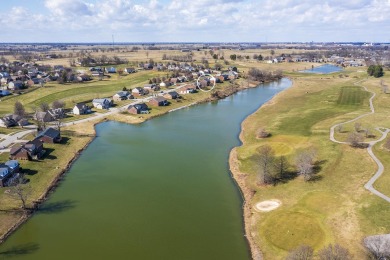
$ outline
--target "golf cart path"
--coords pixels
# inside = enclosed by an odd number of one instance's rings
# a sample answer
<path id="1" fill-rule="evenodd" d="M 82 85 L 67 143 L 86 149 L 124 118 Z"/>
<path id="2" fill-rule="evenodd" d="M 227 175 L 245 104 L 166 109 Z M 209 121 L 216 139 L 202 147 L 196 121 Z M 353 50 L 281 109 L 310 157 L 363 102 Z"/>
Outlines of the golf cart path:
<path id="1" fill-rule="evenodd" d="M 372 148 L 375 144 L 384 140 L 390 131 L 390 129 L 377 127 L 378 128 L 374 128 L 382 134 L 380 138 L 374 141 L 367 142 L 368 146 L 367 149 L 368 153 L 374 161 L 377 164 L 378 168 L 376 172 L 372 178 L 364 185 L 365 188 L 374 194 L 390 203 L 390 198 L 377 190 L 372 186 L 378 178 L 382 175 L 384 171 L 384 167 L 380 160 L 373 154 Z M 335 128 L 342 125 L 356 121 L 362 118 L 375 113 L 375 109 L 373 105 L 373 100 L 376 95 L 376 93 L 369 91 L 365 86 L 361 86 L 368 92 L 373 94 L 372 95 L 369 100 L 370 112 L 359 116 L 353 119 L 334 125 L 330 129 L 330 140 L 336 143 L 343 144 L 349 144 L 348 142 L 344 142 L 336 140 L 334 136 Z M 354 85 L 358 86 L 358 84 L 363 81 L 359 81 L 354 83 Z"/>

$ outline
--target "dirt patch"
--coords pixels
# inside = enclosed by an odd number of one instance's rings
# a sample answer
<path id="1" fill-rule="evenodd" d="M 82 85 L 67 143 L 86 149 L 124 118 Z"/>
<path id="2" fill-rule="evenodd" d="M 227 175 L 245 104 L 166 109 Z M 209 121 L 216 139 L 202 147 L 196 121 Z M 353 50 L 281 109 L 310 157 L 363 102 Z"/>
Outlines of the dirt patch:
<path id="1" fill-rule="evenodd" d="M 254 209 L 259 212 L 268 212 L 274 210 L 280 206 L 281 205 L 281 201 L 277 200 L 266 200 L 268 201 L 263 201 L 256 204 L 255 205 Z"/>

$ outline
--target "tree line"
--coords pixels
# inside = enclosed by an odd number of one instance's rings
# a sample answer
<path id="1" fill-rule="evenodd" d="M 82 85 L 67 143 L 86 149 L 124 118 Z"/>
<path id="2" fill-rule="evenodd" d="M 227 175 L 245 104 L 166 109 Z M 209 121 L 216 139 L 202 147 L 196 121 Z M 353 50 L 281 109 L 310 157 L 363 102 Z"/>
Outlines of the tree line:
<path id="1" fill-rule="evenodd" d="M 281 70 L 273 71 L 266 71 L 255 68 L 251 68 L 248 72 L 247 77 L 251 80 L 261 82 L 268 82 L 281 79 L 283 76 L 283 74 Z"/>

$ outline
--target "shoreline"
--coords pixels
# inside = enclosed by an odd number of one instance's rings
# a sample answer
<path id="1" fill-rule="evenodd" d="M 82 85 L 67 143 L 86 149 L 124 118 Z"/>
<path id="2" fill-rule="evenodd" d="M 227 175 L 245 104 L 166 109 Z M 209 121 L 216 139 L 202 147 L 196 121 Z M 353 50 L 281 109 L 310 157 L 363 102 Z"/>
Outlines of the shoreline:
<path id="1" fill-rule="evenodd" d="M 262 105 L 255 111 L 251 114 L 246 117 L 241 123 L 241 129 L 240 133 L 238 137 L 241 143 L 240 145 L 235 147 L 230 151 L 229 158 L 229 169 L 231 173 L 232 177 L 238 188 L 243 200 L 242 209 L 243 207 L 243 221 L 245 234 L 244 235 L 249 246 L 249 249 L 253 260 L 262 260 L 263 256 L 262 252 L 259 246 L 255 243 L 254 238 L 255 234 L 251 233 L 252 217 L 254 213 L 252 210 L 252 206 L 250 202 L 256 192 L 246 185 L 246 179 L 248 174 L 241 172 L 239 168 L 240 164 L 237 155 L 237 148 L 243 145 L 243 137 L 242 135 L 244 131 L 243 123 L 252 115 L 258 111 L 265 106 L 268 106 L 274 104 L 274 99 L 284 92 L 284 90 L 275 95 L 269 100 Z M 292 84 L 288 89 L 294 86 L 293 78 L 286 76 L 283 77 L 287 78 L 292 81 Z"/>
<path id="2" fill-rule="evenodd" d="M 0 236 L 0 245 L 2 245 L 7 239 L 12 234 L 34 215 L 35 211 L 39 210 L 39 206 L 43 204 L 49 198 L 51 193 L 54 192 L 58 185 L 62 180 L 64 176 L 68 173 L 74 162 L 80 157 L 82 153 L 93 141 L 96 137 L 96 125 L 106 121 L 112 121 L 129 124 L 139 124 L 145 122 L 154 118 L 162 116 L 171 112 L 189 107 L 196 105 L 219 100 L 219 99 L 223 99 L 236 93 L 243 90 L 256 87 L 269 82 L 249 82 L 245 86 L 242 82 L 234 88 L 229 91 L 224 91 L 222 95 L 218 95 L 214 97 L 210 97 L 204 98 L 192 103 L 170 110 L 154 115 L 139 122 L 130 122 L 122 120 L 111 119 L 103 118 L 93 123 L 93 130 L 94 134 L 84 134 L 91 137 L 83 147 L 81 147 L 67 163 L 65 167 L 58 173 L 47 188 L 42 195 L 32 202 L 33 204 L 31 211 L 23 212 L 16 222 L 10 227 L 7 230 L 4 234 Z"/>
<path id="3" fill-rule="evenodd" d="M 96 133 L 93 135 L 85 135 L 91 137 L 83 147 L 79 149 L 71 159 L 66 165 L 51 182 L 47 189 L 43 193 L 37 200 L 32 201 L 33 207 L 28 211 L 21 213 L 23 214 L 15 224 L 7 230 L 4 234 L 0 236 L 0 245 L 2 245 L 7 239 L 12 234 L 34 215 L 35 211 L 39 210 L 39 206 L 43 204 L 49 197 L 51 193 L 55 191 L 59 184 L 63 179 L 63 178 L 69 171 L 75 161 L 80 157 L 82 152 L 89 146 L 96 137 Z M 94 123 L 94 126 L 99 123 L 101 123 L 101 121 Z"/>

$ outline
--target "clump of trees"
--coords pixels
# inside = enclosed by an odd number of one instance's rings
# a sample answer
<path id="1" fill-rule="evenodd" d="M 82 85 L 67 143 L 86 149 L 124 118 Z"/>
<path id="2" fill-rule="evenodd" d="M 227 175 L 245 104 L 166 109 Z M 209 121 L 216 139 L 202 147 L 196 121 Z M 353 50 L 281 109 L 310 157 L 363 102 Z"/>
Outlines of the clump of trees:
<path id="1" fill-rule="evenodd" d="M 309 149 L 301 152 L 296 156 L 295 161 L 295 165 L 296 171 L 288 171 L 291 167 L 290 163 L 285 156 L 276 156 L 274 150 L 268 145 L 263 145 L 257 150 L 258 158 L 259 171 L 258 176 L 258 184 L 275 184 L 278 182 L 293 178 L 298 175 L 302 175 L 305 181 L 313 180 L 314 176 L 316 172 L 316 160 L 317 153 L 315 149 Z"/>
<path id="2" fill-rule="evenodd" d="M 349 250 L 345 248 L 338 244 L 329 244 L 329 245 L 322 249 L 315 255 L 312 247 L 307 245 L 302 245 L 290 252 L 286 259 L 287 260 L 311 260 L 315 259 L 324 260 L 348 260 L 352 259 L 352 255 L 350 254 Z"/>
<path id="3" fill-rule="evenodd" d="M 347 142 L 353 147 L 358 148 L 363 146 L 364 137 L 359 133 L 353 132 L 355 133 L 350 133 L 347 138 Z"/>
<path id="4" fill-rule="evenodd" d="M 384 74 L 383 67 L 380 65 L 370 65 L 367 70 L 368 75 L 371 76 L 372 76 L 376 78 L 382 77 Z"/>
<path id="5" fill-rule="evenodd" d="M 192 62 L 193 60 L 193 58 L 191 54 L 183 55 L 171 55 L 163 54 L 162 59 L 163 60 L 171 60 L 181 62 Z"/>
<path id="6" fill-rule="evenodd" d="M 281 70 L 273 71 L 274 72 L 269 71 L 265 71 L 255 68 L 251 68 L 248 72 L 248 78 L 251 80 L 261 82 L 267 82 L 281 79 L 283 76 L 283 74 Z"/>
<path id="7" fill-rule="evenodd" d="M 258 178 L 260 184 L 274 184 L 280 180 L 287 177 L 288 173 L 288 170 L 290 166 L 285 156 L 281 156 L 277 157 L 274 152 L 272 148 L 268 145 L 264 145 L 259 148 L 258 153 L 258 160 L 260 168 Z"/>
<path id="8" fill-rule="evenodd" d="M 123 64 L 127 64 L 128 62 L 128 60 L 126 59 L 122 59 L 116 55 L 111 57 L 104 55 L 94 57 L 89 54 L 88 54 L 84 57 L 78 58 L 79 63 L 80 61 L 81 66 L 99 66 L 111 64 L 118 64 L 116 65 Z"/>

